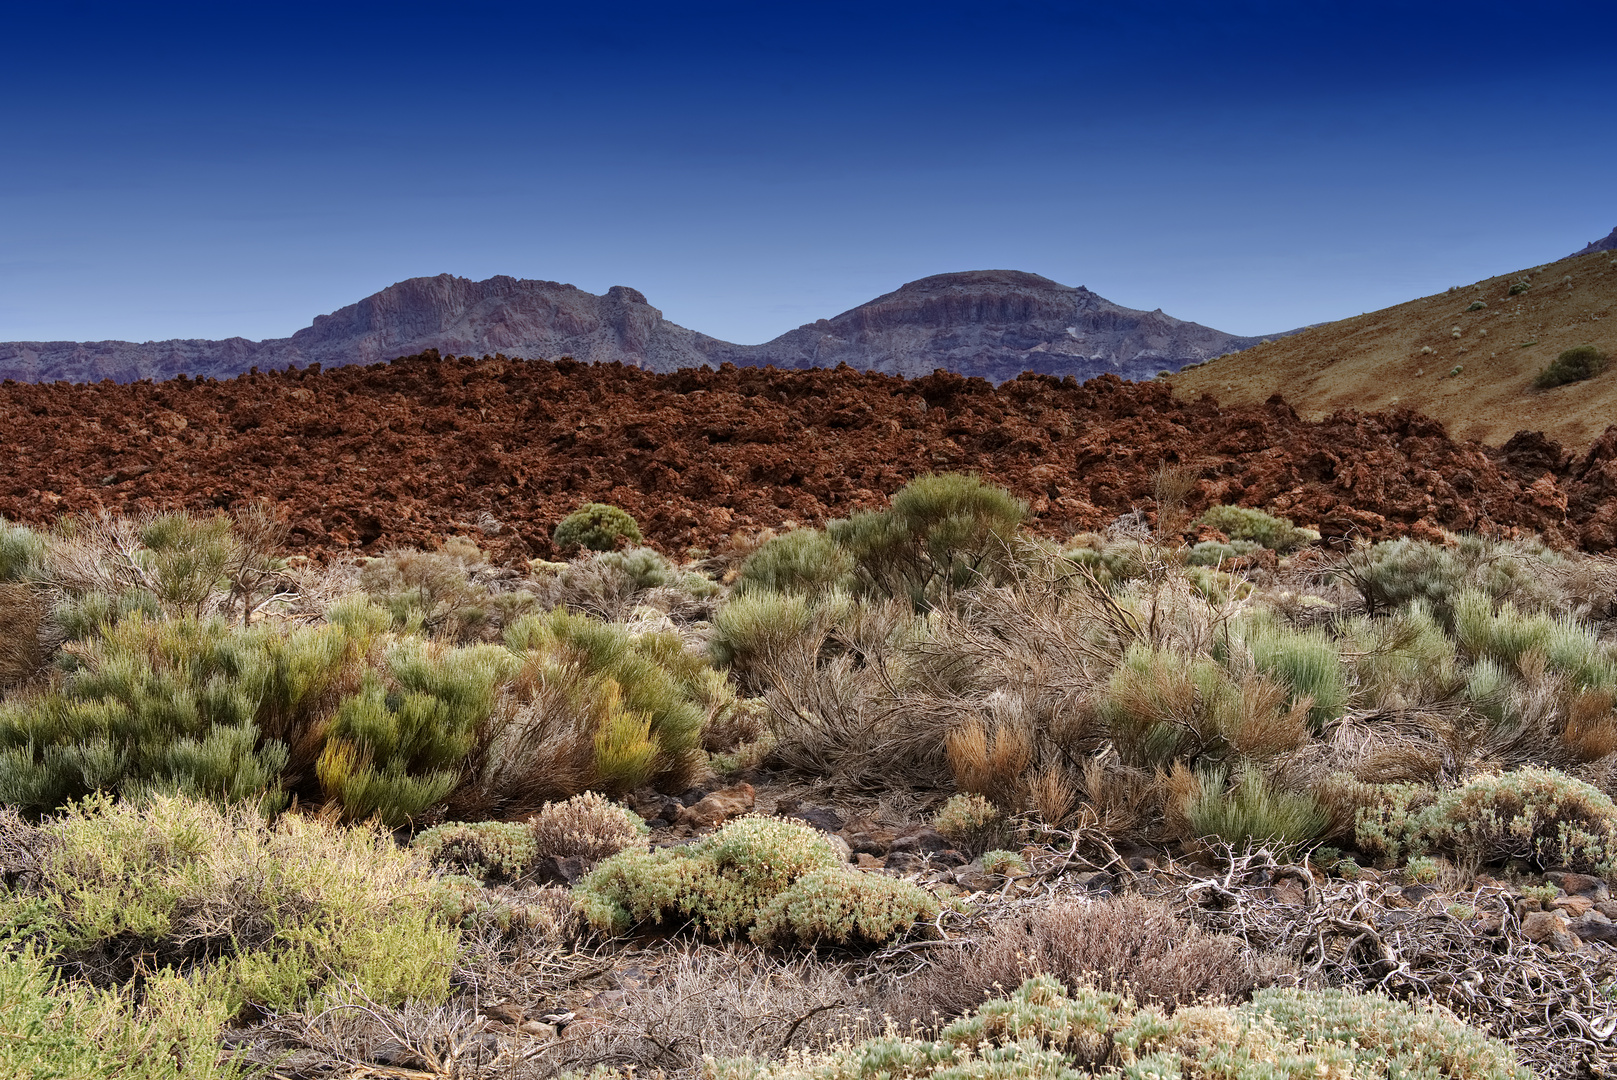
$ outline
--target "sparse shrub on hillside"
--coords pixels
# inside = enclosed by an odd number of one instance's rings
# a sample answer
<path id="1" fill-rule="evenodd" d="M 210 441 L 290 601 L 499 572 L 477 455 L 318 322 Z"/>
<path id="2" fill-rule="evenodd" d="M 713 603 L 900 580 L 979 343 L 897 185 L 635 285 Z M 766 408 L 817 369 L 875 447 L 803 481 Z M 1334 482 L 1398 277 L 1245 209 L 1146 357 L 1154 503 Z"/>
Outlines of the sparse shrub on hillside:
<path id="1" fill-rule="evenodd" d="M 1479 299 L 1474 301 L 1465 309 L 1469 312 L 1483 310 L 1488 306 L 1485 301 Z"/>
<path id="2" fill-rule="evenodd" d="M 1511 284 L 1507 291 L 1509 296 L 1518 296 L 1527 291 L 1531 288 L 1531 284 L 1525 280 L 1520 280 Z"/>
<path id="3" fill-rule="evenodd" d="M 1542 390 L 1592 378 L 1602 373 L 1608 365 L 1608 356 L 1593 346 L 1584 345 L 1572 348 L 1564 351 L 1535 377 L 1534 385 Z"/>
<path id="4" fill-rule="evenodd" d="M 453 537 L 434 552 L 402 550 L 365 561 L 358 580 L 363 592 L 392 615 L 394 628 L 408 632 L 423 632 L 457 641 L 468 641 L 489 635 L 536 604 L 533 592 L 520 591 L 501 593 L 477 578 L 490 570 L 481 551 L 469 539 Z"/>
<path id="5" fill-rule="evenodd" d="M 537 593 L 536 607 L 539 611 L 559 607 L 609 621 L 627 620 L 646 609 L 662 611 L 678 622 L 708 618 L 723 587 L 695 570 L 681 570 L 650 548 L 638 547 L 623 550 L 591 553 L 588 557 L 564 565 L 537 563 L 536 579 L 527 586 Z"/>
<path id="6" fill-rule="evenodd" d="M 1235 506 L 1216 506 L 1208 509 L 1197 519 L 1197 523 L 1222 531 L 1233 540 L 1249 541 L 1278 552 L 1284 553 L 1319 539 L 1319 534 L 1311 530 L 1299 528 L 1289 520 L 1254 509 Z"/>
<path id="7" fill-rule="evenodd" d="M 853 557 L 824 531 L 813 529 L 796 529 L 769 539 L 747 558 L 736 575 L 735 588 L 738 593 L 784 593 L 813 595 L 852 585 Z"/>
<path id="8" fill-rule="evenodd" d="M 428 912 L 430 882 L 420 863 L 383 833 L 335 827 L 302 815 L 285 815 L 271 828 L 252 810 L 224 811 L 209 803 L 169 797 L 118 803 L 98 796 L 35 828 L 13 815 L 0 822 L 5 843 L 43 844 L 43 869 L 23 884 L 24 900 L 36 905 L 32 930 L 51 962 L 96 987 L 132 989 L 144 977 L 146 999 L 175 1019 L 196 1011 L 226 1019 L 246 1008 L 292 1010 L 330 987 L 350 983 L 379 1003 L 445 997 L 456 938 Z M 40 835 L 37 841 L 17 834 L 28 829 Z"/>
<path id="9" fill-rule="evenodd" d="M 592 502 L 585 504 L 563 519 L 555 528 L 552 539 L 557 550 L 569 554 L 582 548 L 594 551 L 610 551 L 616 549 L 621 541 L 637 544 L 644 539 L 636 521 L 627 512 L 608 504 Z"/>
<path id="10" fill-rule="evenodd" d="M 1617 804 L 1592 786 L 1554 770 L 1528 767 L 1509 772 L 1477 776 L 1457 788 L 1439 791 L 1417 785 L 1390 785 L 1373 791 L 1373 801 L 1359 812 L 1355 842 L 1366 852 L 1397 864 L 1411 855 L 1440 854 L 1473 867 L 1521 858 L 1541 868 L 1561 867 L 1611 878 L 1617 877 Z"/>
<path id="11" fill-rule="evenodd" d="M 1216 566 L 1229 563 L 1263 549 L 1263 545 L 1249 540 L 1236 540 L 1229 544 L 1212 541 L 1202 541 L 1193 546 L 1186 555 L 1186 563 L 1195 566 Z"/>
<path id="12" fill-rule="evenodd" d="M 1567 599 L 1554 572 L 1564 567 L 1565 558 L 1536 542 L 1496 541 L 1472 535 L 1458 537 L 1451 547 L 1406 538 L 1381 542 L 1349 555 L 1331 571 L 1359 593 L 1371 615 L 1422 600 L 1432 615 L 1446 628 L 1452 627 L 1455 601 L 1464 590 L 1477 588 L 1497 603 L 1509 601 L 1526 610 L 1542 610 L 1564 604 Z"/>
<path id="13" fill-rule="evenodd" d="M 828 524 L 827 533 L 854 559 L 856 577 L 865 591 L 876 596 L 909 600 L 918 612 L 928 610 L 956 591 L 998 573 L 1007 565 L 1017 530 L 1028 515 L 1027 505 L 1003 489 L 972 475 L 942 474 L 918 477 L 894 495 L 888 510 L 863 512 Z"/>

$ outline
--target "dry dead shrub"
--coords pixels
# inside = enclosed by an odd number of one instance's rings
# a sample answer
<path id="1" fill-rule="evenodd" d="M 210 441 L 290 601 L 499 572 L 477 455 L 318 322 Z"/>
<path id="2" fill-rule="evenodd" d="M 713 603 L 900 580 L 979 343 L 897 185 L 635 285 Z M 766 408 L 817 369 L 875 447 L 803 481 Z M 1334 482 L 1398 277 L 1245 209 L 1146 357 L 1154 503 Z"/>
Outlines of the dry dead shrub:
<path id="1" fill-rule="evenodd" d="M 580 692 L 581 675 L 573 669 L 530 660 L 506 687 L 487 736 L 478 738 L 482 761 L 475 763 L 477 779 L 456 793 L 450 808 L 458 814 L 536 810 L 548 803 L 560 801 L 588 788 L 595 776 L 595 737 L 601 718 L 586 706 L 591 699 Z"/>
<path id="2" fill-rule="evenodd" d="M 1239 699 L 1238 709 L 1226 737 L 1232 747 L 1243 756 L 1261 761 L 1302 746 L 1310 737 L 1309 714 L 1313 702 L 1306 696 L 1287 706 L 1288 688 L 1263 674 L 1247 673 L 1238 681 Z"/>
<path id="3" fill-rule="evenodd" d="M 1164 539 L 1176 539 L 1189 524 L 1191 516 L 1187 506 L 1188 501 L 1197 490 L 1199 476 L 1197 470 L 1185 466 L 1162 463 L 1153 476 L 1153 492 L 1157 506 L 1156 535 Z"/>
<path id="4" fill-rule="evenodd" d="M 594 864 L 635 844 L 643 845 L 644 825 L 629 811 L 595 792 L 585 792 L 564 801 L 547 805 L 534 816 L 530 823 L 538 857 L 578 858 L 589 864 Z"/>
<path id="5" fill-rule="evenodd" d="M 1042 824 L 1053 829 L 1060 829 L 1068 823 L 1079 806 L 1082 790 L 1065 767 L 1051 764 L 1034 774 L 1028 785 L 1028 807 Z"/>
<path id="6" fill-rule="evenodd" d="M 553 1070 L 595 1066 L 632 1067 L 677 1078 L 699 1076 L 703 1058 L 752 1056 L 763 1060 L 778 1058 L 790 1049 L 820 1048 L 835 1040 L 867 1037 L 882 1031 L 881 1002 L 871 988 L 857 984 L 845 968 L 810 957 L 788 960 L 766 950 L 709 948 L 677 954 L 643 983 L 626 986 L 606 1023 L 583 1036 L 552 1044 L 534 1064 L 543 1063 L 546 1076 Z"/>
<path id="7" fill-rule="evenodd" d="M 998 920 L 987 933 L 954 948 L 935 950 L 933 965 L 912 979 L 891 1008 L 900 1025 L 915 1022 L 928 1026 L 950 1020 L 1038 974 L 1053 975 L 1071 988 L 1086 986 L 1131 993 L 1143 1003 L 1172 1007 L 1193 1003 L 1243 1000 L 1264 981 L 1260 968 L 1245 945 L 1233 936 L 1206 932 L 1176 917 L 1169 906 L 1134 895 L 1114 899 L 1056 902 Z"/>
<path id="8" fill-rule="evenodd" d="M 1163 811 L 1166 791 L 1158 775 L 1128 766 L 1113 755 L 1096 755 L 1084 760 L 1081 769 L 1081 788 L 1085 802 L 1094 814 L 1096 828 L 1109 837 L 1139 839 L 1154 831 Z"/>

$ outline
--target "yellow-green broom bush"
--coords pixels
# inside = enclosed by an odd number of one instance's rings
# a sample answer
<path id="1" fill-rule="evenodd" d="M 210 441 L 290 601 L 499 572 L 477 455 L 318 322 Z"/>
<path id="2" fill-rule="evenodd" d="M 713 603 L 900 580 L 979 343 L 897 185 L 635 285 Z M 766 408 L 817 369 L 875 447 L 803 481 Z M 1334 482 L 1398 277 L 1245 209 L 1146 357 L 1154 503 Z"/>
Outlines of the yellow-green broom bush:
<path id="1" fill-rule="evenodd" d="M 1283 553 L 1320 540 L 1320 534 L 1312 530 L 1297 527 L 1288 519 L 1251 508 L 1228 505 L 1210 507 L 1197 519 L 1197 523 L 1223 532 L 1233 541 L 1250 543 Z"/>
<path id="2" fill-rule="evenodd" d="M 97 988 L 116 989 L 143 977 L 174 976 L 173 991 L 228 1018 L 248 1007 L 291 1011 L 338 984 L 356 985 L 376 1002 L 444 999 L 458 938 L 429 913 L 431 881 L 422 863 L 379 831 L 338 827 L 295 814 L 284 815 L 271 827 L 252 809 L 223 809 L 210 802 L 161 796 L 134 803 L 94 797 L 35 827 L 13 814 L 0 816 L 5 842 L 43 852 L 42 871 L 0 903 L 8 921 L 33 937 L 50 963 Z"/>
<path id="3" fill-rule="evenodd" d="M 740 568 L 734 590 L 739 594 L 760 593 L 817 594 L 824 591 L 852 586 L 853 556 L 823 530 L 805 528 L 793 530 L 769 539 L 747 558 Z"/>

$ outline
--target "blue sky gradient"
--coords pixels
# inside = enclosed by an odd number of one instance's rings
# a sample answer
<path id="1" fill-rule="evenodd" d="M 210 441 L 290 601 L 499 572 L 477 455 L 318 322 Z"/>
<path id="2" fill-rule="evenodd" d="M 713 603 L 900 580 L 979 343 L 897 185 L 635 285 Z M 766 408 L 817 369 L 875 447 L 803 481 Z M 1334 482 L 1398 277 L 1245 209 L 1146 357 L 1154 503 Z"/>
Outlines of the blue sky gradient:
<path id="1" fill-rule="evenodd" d="M 284 337 L 320 315 L 411 275 L 506 275 L 567 281 L 594 292 L 630 284 L 679 324 L 742 343 L 758 342 L 931 273 L 995 267 L 1026 270 L 1235 333 L 1258 334 L 1338 318 L 1561 257 L 1617 226 L 1616 6 L 1609 3 L 1039 3 L 938 3 L 919 4 L 103 4 L 12 5 L 0 124 L 9 166 L 0 172 L 0 340 Z"/>

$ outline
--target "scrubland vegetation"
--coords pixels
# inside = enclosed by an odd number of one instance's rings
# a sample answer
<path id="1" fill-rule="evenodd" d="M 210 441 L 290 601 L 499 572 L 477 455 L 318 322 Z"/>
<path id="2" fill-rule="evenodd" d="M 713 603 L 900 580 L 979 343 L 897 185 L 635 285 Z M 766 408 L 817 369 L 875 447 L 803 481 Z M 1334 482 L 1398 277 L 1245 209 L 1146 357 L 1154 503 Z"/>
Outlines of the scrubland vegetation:
<path id="1" fill-rule="evenodd" d="M 469 537 L 344 565 L 286 558 L 274 511 L 65 520 L 48 534 L 0 522 L 0 905 L 0 1065 L 20 1076 L 603 1076 L 629 1069 L 706 1077 L 1501 1077 L 1600 1075 L 1617 1064 L 1617 924 L 1608 886 L 1617 878 L 1617 566 L 1522 537 L 1395 541 L 1328 551 L 1308 529 L 1246 507 L 1182 510 L 1191 479 L 1163 472 L 1151 513 L 1057 543 L 1024 531 L 1025 505 L 973 476 L 926 476 L 893 495 L 889 508 L 672 559 L 642 546 L 627 514 L 593 503 L 556 529 L 571 562 L 493 566 Z"/>

